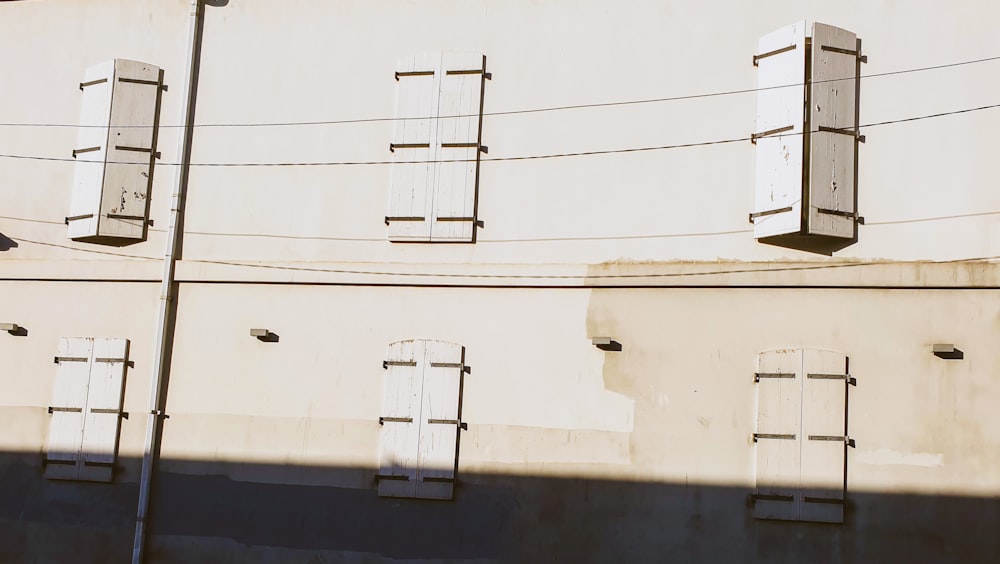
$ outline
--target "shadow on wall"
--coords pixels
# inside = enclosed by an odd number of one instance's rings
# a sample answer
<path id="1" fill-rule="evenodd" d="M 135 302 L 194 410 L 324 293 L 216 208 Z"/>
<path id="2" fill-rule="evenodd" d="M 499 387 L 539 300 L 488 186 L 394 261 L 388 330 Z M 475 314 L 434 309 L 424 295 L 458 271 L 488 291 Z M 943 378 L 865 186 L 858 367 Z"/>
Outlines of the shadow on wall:
<path id="1" fill-rule="evenodd" d="M 754 520 L 746 488 L 702 485 L 492 474 L 460 474 L 453 501 L 425 501 L 377 497 L 371 468 L 318 467 L 163 460 L 170 472 L 159 471 L 155 480 L 146 562 L 374 562 L 398 559 L 527 562 L 894 562 L 991 561 L 1000 553 L 1000 499 L 849 492 L 845 524 L 835 525 Z M 0 561 L 127 562 L 133 539 L 139 460 L 121 460 L 123 470 L 112 484 L 45 481 L 37 454 L 5 454 L 0 459 Z M 295 485 L 307 483 L 346 484 L 342 486 Z M 258 481 L 238 481 L 233 475 Z"/>
<path id="2" fill-rule="evenodd" d="M 17 242 L 9 238 L 2 234 L 0 234 L 0 252 L 9 250 L 13 248 L 17 248 L 18 246 Z"/>

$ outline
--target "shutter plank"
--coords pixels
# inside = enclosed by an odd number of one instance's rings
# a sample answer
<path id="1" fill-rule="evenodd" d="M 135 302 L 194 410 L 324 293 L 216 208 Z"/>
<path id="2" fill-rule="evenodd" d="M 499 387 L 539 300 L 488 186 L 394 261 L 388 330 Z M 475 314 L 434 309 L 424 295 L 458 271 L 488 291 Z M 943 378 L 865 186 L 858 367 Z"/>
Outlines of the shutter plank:
<path id="1" fill-rule="evenodd" d="M 122 409 L 129 344 L 128 339 L 118 338 L 96 338 L 94 342 L 90 382 L 86 405 L 82 449 L 82 465 L 79 478 L 94 481 L 111 481 L 113 476 L 112 467 L 117 455 L 121 419 L 119 415 Z"/>
<path id="2" fill-rule="evenodd" d="M 854 218 L 820 211 L 824 210 L 852 214 L 856 211 L 854 180 L 856 145 L 854 136 L 819 130 L 823 127 L 854 131 L 856 124 L 855 114 L 857 61 L 854 55 L 823 49 L 824 46 L 851 51 L 856 50 L 856 35 L 848 31 L 816 22 L 813 27 L 812 48 L 812 74 L 810 114 L 810 206 L 809 233 L 848 238 L 854 237 Z"/>
<path id="3" fill-rule="evenodd" d="M 160 69 L 152 65 L 118 58 L 114 61 L 115 69 L 108 141 L 107 162 L 104 179 L 99 235 L 109 237 L 142 240 L 146 233 L 147 208 L 152 180 L 160 89 Z"/>
<path id="4" fill-rule="evenodd" d="M 424 373 L 423 406 L 420 422 L 419 463 L 417 497 L 432 499 L 451 499 L 457 461 L 459 402 L 464 362 L 464 348 L 459 345 L 438 341 L 427 341 Z"/>
<path id="5" fill-rule="evenodd" d="M 435 241 L 472 242 L 474 229 L 481 114 L 482 91 L 485 68 L 485 56 L 473 53 L 445 53 L 442 57 L 442 73 L 438 111 L 441 117 L 438 122 L 439 161 L 463 161 L 438 163 L 437 185 L 434 197 L 434 217 L 431 239 Z M 468 71 L 480 70 L 477 74 Z"/>
<path id="6" fill-rule="evenodd" d="M 380 496 L 395 497 L 415 497 L 417 485 L 419 429 L 421 405 L 424 347 L 422 341 L 402 341 L 390 344 L 387 350 L 387 360 L 382 412 L 382 417 L 407 419 L 411 422 L 383 422 L 380 434 L 380 448 L 379 477 L 378 492 Z M 407 479 L 386 479 L 385 476 L 402 477 Z"/>
<path id="7" fill-rule="evenodd" d="M 805 37 L 806 23 L 802 21 L 772 32 L 759 40 L 758 55 L 772 53 L 793 46 L 795 48 L 758 59 L 758 88 L 766 89 L 758 92 L 756 130 L 757 134 L 791 127 L 787 131 L 758 138 L 756 142 L 755 161 L 754 237 L 758 238 L 798 232 L 801 226 L 804 105 L 805 95 Z"/>
<path id="8" fill-rule="evenodd" d="M 847 380 L 832 378 L 837 375 L 846 375 L 847 359 L 844 354 L 823 350 L 804 350 L 803 355 L 803 364 L 806 377 L 803 382 L 802 466 L 801 485 L 803 499 L 801 520 L 837 523 L 843 522 L 843 506 L 840 502 L 844 500 L 845 457 L 847 447 L 844 441 L 831 440 L 832 437 L 846 437 L 846 418 Z"/>
<path id="9" fill-rule="evenodd" d="M 441 69 L 440 53 L 430 53 L 409 56 L 397 62 L 396 118 L 392 140 L 393 145 L 410 146 L 394 149 L 390 175 L 390 199 L 388 217 L 388 238 L 392 241 L 429 241 L 431 234 L 431 206 L 436 168 L 432 161 L 437 160 L 437 129 L 435 119 L 438 106 Z"/>
<path id="10" fill-rule="evenodd" d="M 45 469 L 46 477 L 56 479 L 75 479 L 79 476 L 80 454 L 84 429 L 84 411 L 87 400 L 90 370 L 93 348 L 93 339 L 85 338 L 64 338 L 59 339 L 57 351 L 57 366 L 51 406 L 53 410 L 51 415 L 48 441 L 46 449 L 46 458 L 49 462 Z"/>
<path id="11" fill-rule="evenodd" d="M 80 125 L 74 150 L 81 151 L 75 158 L 73 187 L 68 217 L 77 219 L 68 220 L 68 237 L 72 239 L 96 236 L 98 230 L 102 188 L 104 182 L 105 162 L 107 154 L 108 128 L 114 77 L 114 60 L 89 67 L 84 74 L 81 98 Z"/>
<path id="12" fill-rule="evenodd" d="M 759 437 L 756 442 L 756 493 L 758 497 L 754 505 L 754 516 L 758 518 L 793 520 L 798 518 L 800 507 L 799 485 L 801 430 L 800 418 L 801 382 L 801 352 L 792 348 L 762 352 L 758 358 L 758 373 L 773 375 L 794 375 L 790 377 L 761 377 L 757 383 L 757 427 L 756 432 Z M 795 438 L 776 438 L 793 435 Z M 760 435 L 769 435 L 773 437 L 764 438 Z"/>

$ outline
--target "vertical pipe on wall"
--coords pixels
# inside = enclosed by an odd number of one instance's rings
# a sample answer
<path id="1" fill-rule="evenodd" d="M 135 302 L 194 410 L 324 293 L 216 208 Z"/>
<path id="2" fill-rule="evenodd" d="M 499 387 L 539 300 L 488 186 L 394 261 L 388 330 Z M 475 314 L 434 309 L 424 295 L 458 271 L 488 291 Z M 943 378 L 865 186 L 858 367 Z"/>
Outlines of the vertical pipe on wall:
<path id="1" fill-rule="evenodd" d="M 202 0 L 191 0 L 185 75 L 183 79 L 181 127 L 178 142 L 178 154 L 180 159 L 171 200 L 170 220 L 167 234 L 156 331 L 154 356 L 150 384 L 150 397 L 141 470 L 132 563 L 142 564 L 153 467 L 158 449 L 158 439 L 163 415 L 162 401 L 163 395 L 162 384 L 169 361 L 175 293 L 174 274 L 182 233 L 183 208 L 189 175 L 191 146 L 196 88 L 197 63 L 201 37 Z"/>

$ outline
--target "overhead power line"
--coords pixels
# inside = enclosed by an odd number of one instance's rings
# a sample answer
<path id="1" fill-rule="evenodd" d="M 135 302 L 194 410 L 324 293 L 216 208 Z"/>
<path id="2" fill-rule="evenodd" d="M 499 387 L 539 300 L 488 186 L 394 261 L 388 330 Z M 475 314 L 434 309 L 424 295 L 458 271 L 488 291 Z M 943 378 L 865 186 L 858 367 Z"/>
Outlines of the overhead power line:
<path id="1" fill-rule="evenodd" d="M 614 149 L 503 157 L 479 159 L 482 163 L 514 161 L 539 160 L 561 158 L 656 151 L 728 144 L 752 140 L 750 135 L 736 138 L 666 145 Z M 232 163 L 192 162 L 189 166 L 202 167 L 305 167 L 328 166 L 372 166 L 402 164 L 471 163 L 478 159 L 443 159 L 445 160 L 397 161 L 386 160 L 368 161 L 288 162 L 256 162 Z M 998 108 L 1000 103 L 977 107 L 863 124 L 859 128 L 868 128 L 981 111 Z M 73 158 L 33 156 L 26 155 L 0 154 L 0 158 L 58 162 L 79 162 Z M 180 162 L 158 162 L 158 166 L 182 166 Z M 126 162 L 108 161 L 107 164 L 136 164 Z M 792 133 L 785 136 L 800 135 L 804 133 Z"/>
<path id="2" fill-rule="evenodd" d="M 756 88 L 740 89 L 678 96 L 619 101 L 563 105 L 482 113 L 483 116 L 501 116 L 540 113 L 569 110 L 649 104 L 726 96 L 795 87 L 802 87 L 805 83 L 794 83 L 784 85 Z M 218 123 L 194 124 L 193 128 L 245 128 L 332 125 L 389 122 L 399 121 L 433 119 L 445 119 L 469 117 L 478 117 L 480 114 L 459 114 L 455 115 L 399 118 L 400 117 L 379 117 L 332 120 L 238 123 Z M 862 75 L 859 79 L 865 79 L 921 72 L 971 65 L 1000 60 L 1000 56 L 994 56 L 945 64 Z M 12 123 L 0 123 L 0 127 L 94 128 L 108 127 L 105 125 L 68 124 L 62 123 Z M 813 81 L 810 84 L 853 80 L 854 76 L 842 78 Z M 175 124 L 160 124 L 159 128 L 181 128 L 186 126 Z M 119 128 L 144 127 L 148 126 L 115 125 Z"/>

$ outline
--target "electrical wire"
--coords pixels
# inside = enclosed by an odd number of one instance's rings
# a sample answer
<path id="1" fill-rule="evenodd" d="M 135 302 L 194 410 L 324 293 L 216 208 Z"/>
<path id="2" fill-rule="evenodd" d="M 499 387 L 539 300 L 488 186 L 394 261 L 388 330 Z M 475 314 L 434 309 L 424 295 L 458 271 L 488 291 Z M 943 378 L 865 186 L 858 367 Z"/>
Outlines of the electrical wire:
<path id="1" fill-rule="evenodd" d="M 483 163 L 536 160 L 656 151 L 729 144 L 751 140 L 750 136 L 736 138 L 656 146 L 532 155 L 474 159 L 456 159 L 405 161 L 380 160 L 376 161 L 287 162 L 266 163 L 262 162 L 231 163 L 195 162 L 189 164 L 194 167 L 291 167 L 344 166 L 379 166 L 399 164 L 473 163 L 478 161 Z M 981 111 L 998 108 L 1000 104 L 993 104 L 984 106 L 863 124 L 859 128 L 869 128 Z M 86 162 L 71 158 L 0 154 L 0 158 L 58 162 Z M 159 166 L 182 166 L 180 162 L 158 162 Z M 107 161 L 106 164 L 138 164 L 127 162 Z M 803 135 L 804 133 L 777 134 L 776 136 L 786 136 Z"/>
<path id="2" fill-rule="evenodd" d="M 688 95 L 621 101 L 564 105 L 482 113 L 483 117 L 518 115 L 559 111 L 670 102 L 735 95 L 795 87 L 802 87 L 806 83 L 793 83 L 784 85 L 756 88 L 740 89 Z M 439 116 L 417 117 L 384 117 L 331 120 L 247 123 L 218 123 L 194 124 L 193 128 L 227 128 L 309 126 L 389 122 L 432 119 L 446 119 L 470 117 L 479 117 L 479 113 Z M 936 70 L 995 61 L 1000 60 L 1000 56 L 994 56 L 945 64 L 862 75 L 860 79 L 874 78 Z M 102 128 L 108 125 L 61 124 L 55 123 L 0 123 L 0 127 L 88 128 Z M 809 82 L 813 84 L 849 80 L 853 80 L 854 76 L 845 78 L 831 79 Z M 166 125 L 160 124 L 159 128 L 182 128 L 186 126 L 173 124 Z M 116 128 L 149 127 L 149 126 L 115 125 Z"/>

